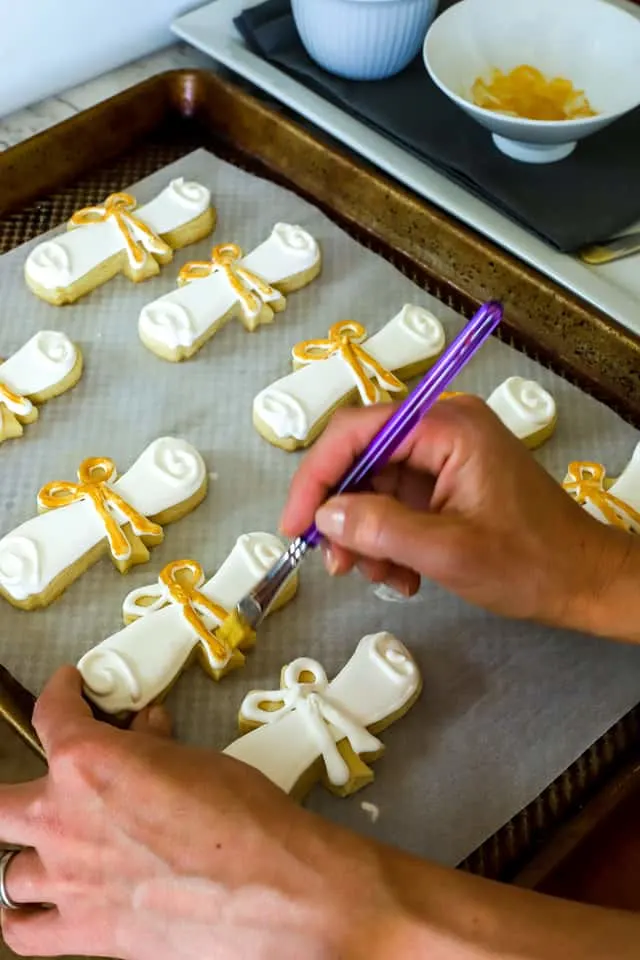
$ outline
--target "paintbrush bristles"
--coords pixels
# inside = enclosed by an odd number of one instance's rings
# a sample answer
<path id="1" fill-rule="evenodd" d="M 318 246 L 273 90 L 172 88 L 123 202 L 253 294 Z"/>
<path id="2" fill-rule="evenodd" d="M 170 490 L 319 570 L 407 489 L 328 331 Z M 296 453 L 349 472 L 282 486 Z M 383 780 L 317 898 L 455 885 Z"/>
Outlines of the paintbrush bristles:
<path id="1" fill-rule="evenodd" d="M 232 610 L 216 631 L 216 637 L 220 643 L 232 652 L 239 648 L 247 648 L 253 646 L 256 636 L 255 632 L 245 620 L 239 614 L 237 610 Z"/>

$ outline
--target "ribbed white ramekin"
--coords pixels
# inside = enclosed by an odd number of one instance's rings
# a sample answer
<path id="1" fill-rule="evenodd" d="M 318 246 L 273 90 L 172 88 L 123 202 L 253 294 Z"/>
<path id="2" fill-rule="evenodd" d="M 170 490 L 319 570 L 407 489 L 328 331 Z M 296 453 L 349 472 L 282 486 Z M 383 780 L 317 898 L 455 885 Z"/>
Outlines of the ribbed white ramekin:
<path id="1" fill-rule="evenodd" d="M 293 15 L 302 41 L 309 55 L 321 66 L 332 73 L 354 80 L 374 80 L 392 76 L 404 68 L 419 53 L 429 26 L 434 18 L 438 0 L 292 0 Z"/>

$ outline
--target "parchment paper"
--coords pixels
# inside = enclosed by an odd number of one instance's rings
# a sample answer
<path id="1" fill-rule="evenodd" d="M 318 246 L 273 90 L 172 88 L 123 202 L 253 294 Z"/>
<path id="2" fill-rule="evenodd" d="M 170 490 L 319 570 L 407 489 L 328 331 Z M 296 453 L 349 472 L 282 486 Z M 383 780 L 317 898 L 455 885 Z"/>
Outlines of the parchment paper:
<path id="1" fill-rule="evenodd" d="M 172 289 L 181 263 L 208 255 L 210 239 L 180 252 L 159 278 L 136 286 L 121 276 L 72 307 L 56 308 L 37 300 L 23 284 L 22 269 L 30 244 L 0 258 L 1 312 L 0 355 L 8 356 L 40 328 L 61 329 L 82 346 L 87 371 L 77 389 L 47 404 L 22 438 L 2 445 L 1 534 L 35 514 L 36 491 L 47 481 L 71 478 L 85 456 L 110 455 L 123 472 L 150 441 L 163 434 L 185 436 L 202 451 L 212 476 L 208 499 L 191 516 L 167 528 L 165 542 L 152 552 L 151 562 L 123 578 L 105 558 L 45 611 L 22 613 L 1 601 L 0 661 L 36 694 L 57 665 L 77 661 L 81 654 L 121 625 L 121 603 L 129 589 L 154 582 L 163 563 L 182 556 L 195 556 L 210 574 L 224 558 L 241 532 L 276 530 L 288 483 L 300 459 L 269 446 L 251 427 L 252 398 L 259 389 L 290 369 L 290 347 L 303 338 L 324 336 L 329 324 L 349 316 L 377 330 L 408 301 L 430 307 L 452 335 L 462 323 L 453 312 L 420 290 L 387 263 L 352 240 L 311 205 L 200 150 L 140 183 L 132 191 L 144 203 L 178 174 L 197 179 L 211 187 L 220 217 L 215 241 L 232 240 L 249 250 L 267 236 L 276 220 L 298 223 L 318 237 L 324 251 L 323 277 L 293 296 L 275 324 L 249 336 L 239 323 L 231 323 L 186 364 L 171 365 L 150 354 L 137 339 L 137 317 L 143 304 Z M 299 655 L 317 656 L 331 677 L 349 657 L 361 635 L 386 628 L 398 635 L 412 650 L 424 674 L 424 696 L 407 717 L 383 734 L 388 753 L 376 766 L 376 782 L 363 793 L 343 802 L 316 788 L 308 803 L 331 819 L 450 865 L 461 860 L 537 795 L 640 698 L 640 654 L 638 650 L 484 615 L 427 583 L 414 603 L 384 603 L 358 575 L 334 583 L 326 577 L 316 556 L 305 561 L 298 599 L 266 624 L 244 670 L 216 685 L 194 666 L 179 681 L 169 699 L 180 739 L 222 749 L 236 734 L 236 714 L 243 695 L 252 688 L 277 686 L 281 665 Z M 535 377 L 557 396 L 560 419 L 556 435 L 537 455 L 559 480 L 570 460 L 598 458 L 614 475 L 625 467 L 638 436 L 610 410 L 504 345 L 492 341 L 460 378 L 456 386 L 485 396 L 509 374 Z M 363 799 L 379 806 L 380 816 L 375 826 L 360 806 Z"/>

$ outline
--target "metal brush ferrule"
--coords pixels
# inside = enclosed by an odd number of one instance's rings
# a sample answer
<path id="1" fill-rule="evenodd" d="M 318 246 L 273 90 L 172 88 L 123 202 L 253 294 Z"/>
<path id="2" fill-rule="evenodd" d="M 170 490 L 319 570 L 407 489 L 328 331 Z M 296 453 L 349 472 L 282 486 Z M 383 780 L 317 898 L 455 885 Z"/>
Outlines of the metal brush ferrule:
<path id="1" fill-rule="evenodd" d="M 237 606 L 238 613 L 254 630 L 266 615 L 274 602 L 291 577 L 296 571 L 301 561 L 309 548 L 308 542 L 301 538 L 297 538 L 290 545 L 273 567 L 248 595 Z"/>

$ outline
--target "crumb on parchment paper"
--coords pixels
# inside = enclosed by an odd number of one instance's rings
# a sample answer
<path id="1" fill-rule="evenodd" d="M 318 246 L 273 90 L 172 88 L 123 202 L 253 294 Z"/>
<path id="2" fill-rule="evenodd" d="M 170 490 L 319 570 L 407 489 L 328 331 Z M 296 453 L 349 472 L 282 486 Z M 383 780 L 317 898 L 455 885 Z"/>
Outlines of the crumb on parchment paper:
<path id="1" fill-rule="evenodd" d="M 360 805 L 364 813 L 366 813 L 372 823 L 374 824 L 378 821 L 380 814 L 380 810 L 377 805 L 367 801 L 362 801 Z"/>

